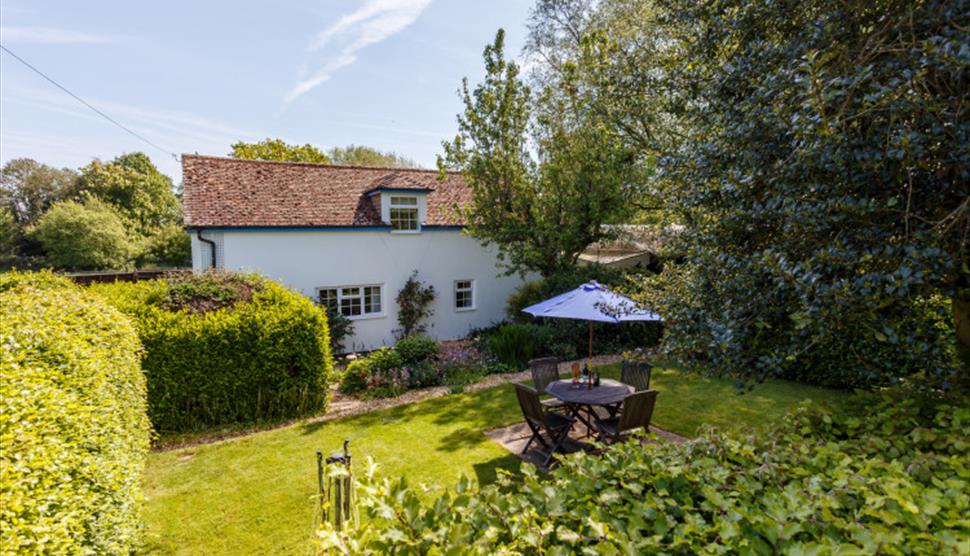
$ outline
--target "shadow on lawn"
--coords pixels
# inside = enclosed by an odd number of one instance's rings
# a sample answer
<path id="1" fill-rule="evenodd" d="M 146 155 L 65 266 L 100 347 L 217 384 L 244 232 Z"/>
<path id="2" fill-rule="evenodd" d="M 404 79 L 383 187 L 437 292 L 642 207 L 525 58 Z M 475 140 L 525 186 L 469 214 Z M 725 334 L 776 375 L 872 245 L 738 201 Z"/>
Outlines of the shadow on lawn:
<path id="1" fill-rule="evenodd" d="M 355 428 L 375 427 L 409 422 L 418 419 L 426 420 L 443 428 L 455 429 L 441 437 L 441 450 L 454 451 L 476 445 L 487 440 L 482 433 L 487 430 L 507 424 L 521 417 L 511 385 L 497 387 L 454 395 L 378 410 L 347 418 L 342 422 Z M 314 434 L 332 422 L 318 421 L 301 425 L 301 433 L 305 435 Z"/>
<path id="2" fill-rule="evenodd" d="M 473 465 L 478 483 L 479 485 L 484 486 L 496 482 L 499 470 L 505 470 L 517 475 L 522 463 L 521 459 L 512 454 L 508 454 L 485 462 L 477 463 Z"/>

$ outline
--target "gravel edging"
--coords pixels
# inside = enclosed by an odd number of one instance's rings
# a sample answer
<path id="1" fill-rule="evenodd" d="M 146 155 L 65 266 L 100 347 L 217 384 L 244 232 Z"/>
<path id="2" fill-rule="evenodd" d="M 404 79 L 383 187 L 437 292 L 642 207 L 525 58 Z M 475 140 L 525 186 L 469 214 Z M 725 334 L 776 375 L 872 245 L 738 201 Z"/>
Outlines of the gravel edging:
<path id="1" fill-rule="evenodd" d="M 259 433 L 285 428 L 296 424 L 305 425 L 325 422 L 379 410 L 446 396 L 450 394 L 449 388 L 444 386 L 410 390 L 397 397 L 366 400 L 361 400 L 341 393 L 335 389 L 325 414 L 314 417 L 295 419 L 261 427 L 252 427 L 235 431 L 228 431 L 198 438 L 157 445 L 152 447 L 152 451 L 161 452 L 217 443 Z M 462 392 L 475 391 L 494 387 L 506 383 L 531 380 L 531 373 L 527 370 L 519 372 L 490 375 L 478 382 L 466 386 Z M 622 361 L 622 355 L 618 354 L 593 356 L 590 366 L 599 366 Z M 561 362 L 559 367 L 560 373 L 568 372 L 574 362 L 584 363 L 586 358 Z"/>

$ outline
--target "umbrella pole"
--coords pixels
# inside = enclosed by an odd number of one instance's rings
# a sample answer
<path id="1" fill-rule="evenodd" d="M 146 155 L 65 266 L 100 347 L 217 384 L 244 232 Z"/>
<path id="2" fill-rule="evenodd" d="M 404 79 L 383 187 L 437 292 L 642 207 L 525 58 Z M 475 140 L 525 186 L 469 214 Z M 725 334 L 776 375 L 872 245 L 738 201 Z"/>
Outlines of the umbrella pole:
<path id="1" fill-rule="evenodd" d="M 592 321 L 588 321 L 588 366 L 591 370 L 592 366 L 593 342 L 593 326 Z"/>

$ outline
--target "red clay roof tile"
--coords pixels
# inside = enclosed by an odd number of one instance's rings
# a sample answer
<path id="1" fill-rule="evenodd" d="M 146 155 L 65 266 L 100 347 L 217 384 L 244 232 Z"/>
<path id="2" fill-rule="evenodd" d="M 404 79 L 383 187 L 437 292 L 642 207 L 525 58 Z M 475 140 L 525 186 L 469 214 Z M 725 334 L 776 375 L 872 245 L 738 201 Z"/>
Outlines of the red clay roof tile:
<path id="1" fill-rule="evenodd" d="M 456 209 L 470 202 L 472 194 L 470 188 L 458 173 L 448 173 L 442 181 L 437 170 L 357 167 L 237 159 L 184 154 L 182 158 L 184 197 L 184 223 L 189 228 L 217 227 L 385 226 L 380 217 L 378 196 L 367 196 L 368 192 L 390 189 L 427 190 L 428 209 L 426 225 L 463 225 Z"/>

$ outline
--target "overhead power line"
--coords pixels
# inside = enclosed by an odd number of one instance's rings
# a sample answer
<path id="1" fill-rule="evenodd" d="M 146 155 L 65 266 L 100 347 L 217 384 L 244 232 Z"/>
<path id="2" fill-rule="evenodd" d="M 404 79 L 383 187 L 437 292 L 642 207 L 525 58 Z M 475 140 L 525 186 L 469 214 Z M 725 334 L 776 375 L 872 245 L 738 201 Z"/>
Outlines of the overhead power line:
<path id="1" fill-rule="evenodd" d="M 0 44 L 1 49 L 40 76 L 109 122 L 143 142 L 171 156 L 178 162 L 180 158 L 177 154 L 162 147 L 122 124 L 65 87 L 25 60 L 13 52 L 4 45 Z"/>

